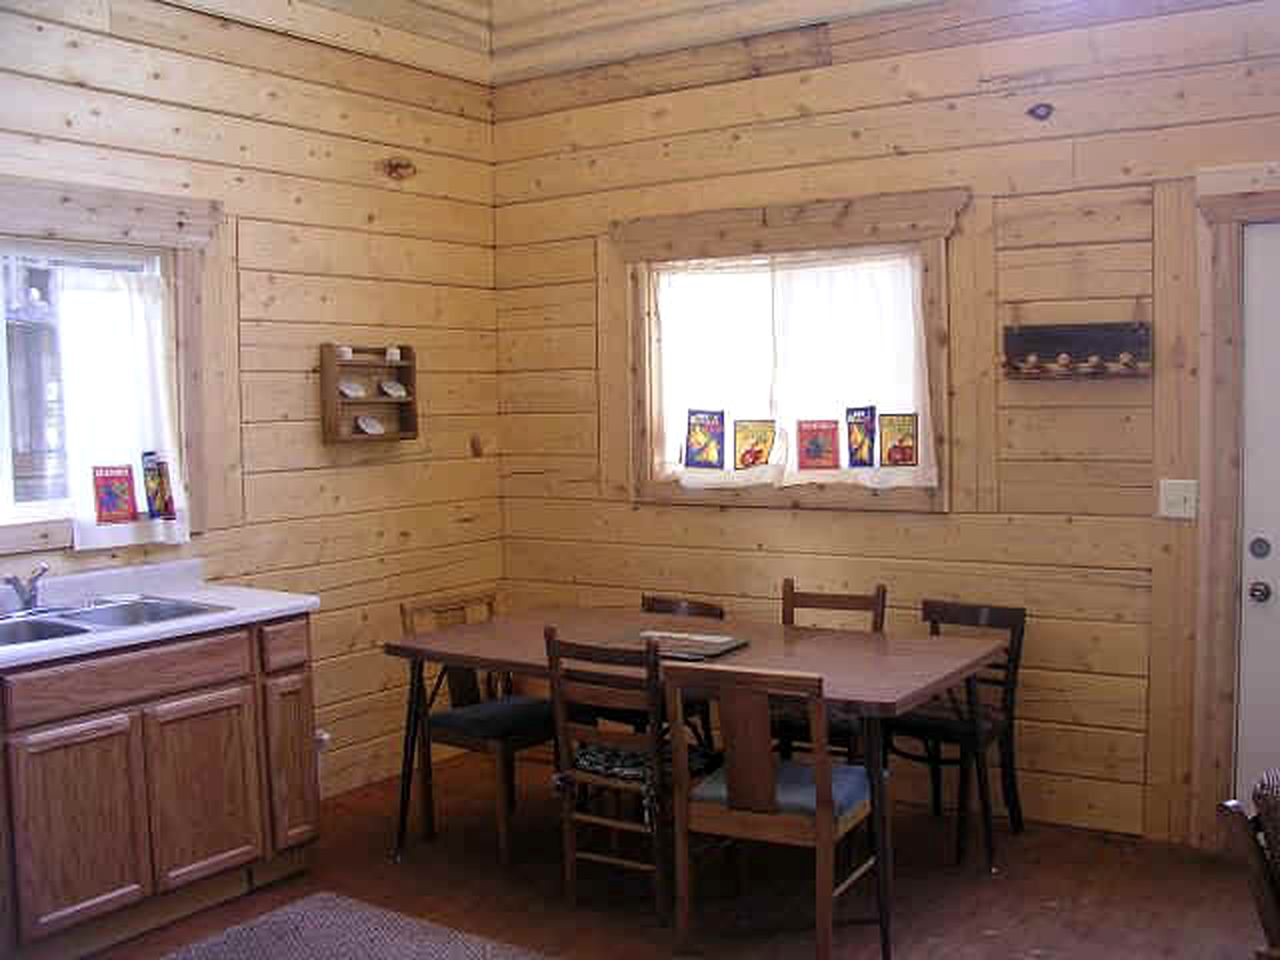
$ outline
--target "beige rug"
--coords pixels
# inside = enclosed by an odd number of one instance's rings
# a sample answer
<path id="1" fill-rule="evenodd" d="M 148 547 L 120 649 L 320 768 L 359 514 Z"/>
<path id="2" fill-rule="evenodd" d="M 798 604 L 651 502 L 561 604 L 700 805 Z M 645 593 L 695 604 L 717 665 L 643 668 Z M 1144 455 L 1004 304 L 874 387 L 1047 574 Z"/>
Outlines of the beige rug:
<path id="1" fill-rule="evenodd" d="M 169 955 L 166 960 L 356 960 L 526 960 L 542 960 L 539 955 L 329 893 L 320 892 Z"/>

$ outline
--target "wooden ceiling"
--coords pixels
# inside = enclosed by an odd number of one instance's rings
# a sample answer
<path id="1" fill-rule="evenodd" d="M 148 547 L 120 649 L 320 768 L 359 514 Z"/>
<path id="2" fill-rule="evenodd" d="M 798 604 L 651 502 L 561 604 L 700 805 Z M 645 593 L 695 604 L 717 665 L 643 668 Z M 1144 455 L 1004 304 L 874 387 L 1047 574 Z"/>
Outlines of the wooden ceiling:
<path id="1" fill-rule="evenodd" d="M 168 0 L 173 4 L 476 82 L 498 84 L 775 31 L 917 4 L 923 0 Z"/>

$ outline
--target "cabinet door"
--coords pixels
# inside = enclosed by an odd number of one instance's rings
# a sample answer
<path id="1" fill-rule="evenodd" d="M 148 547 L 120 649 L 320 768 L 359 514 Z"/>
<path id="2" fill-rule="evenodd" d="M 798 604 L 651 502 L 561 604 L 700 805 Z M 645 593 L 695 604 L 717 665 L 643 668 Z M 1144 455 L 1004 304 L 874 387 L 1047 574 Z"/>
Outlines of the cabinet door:
<path id="1" fill-rule="evenodd" d="M 277 852 L 313 839 L 318 833 L 319 798 L 315 747 L 311 679 L 309 670 L 269 678 L 264 682 L 269 785 L 273 846 Z"/>
<path id="2" fill-rule="evenodd" d="M 12 737 L 7 741 L 14 832 L 13 841 L 22 939 L 27 942 L 141 900 L 152 892 L 142 727 L 138 712 L 132 711 Z"/>
<path id="3" fill-rule="evenodd" d="M 145 708 L 145 745 L 149 787 L 151 835 L 158 890 L 169 890 L 259 858 L 263 852 L 253 686 L 245 684 L 219 690 L 187 696 Z"/>

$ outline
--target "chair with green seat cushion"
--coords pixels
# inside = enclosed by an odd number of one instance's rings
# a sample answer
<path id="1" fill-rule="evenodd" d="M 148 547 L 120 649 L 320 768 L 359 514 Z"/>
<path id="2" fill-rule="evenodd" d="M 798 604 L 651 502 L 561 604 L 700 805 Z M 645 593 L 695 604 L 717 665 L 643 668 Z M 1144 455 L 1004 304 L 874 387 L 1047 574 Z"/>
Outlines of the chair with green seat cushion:
<path id="1" fill-rule="evenodd" d="M 515 762 L 516 752 L 554 740 L 554 724 L 550 700 L 512 694 L 511 676 L 487 676 L 483 685 L 475 670 L 451 667 L 442 669 L 423 712 L 420 753 L 423 777 L 423 818 L 427 837 L 435 835 L 435 816 L 431 769 L 431 746 L 433 742 L 494 756 L 496 780 L 495 807 L 500 863 L 510 863 L 511 817 L 516 803 Z M 459 601 L 444 606 L 436 602 L 406 602 L 401 605 L 402 626 L 406 636 L 413 636 L 421 626 L 433 629 L 454 622 L 471 622 L 491 615 L 491 602 L 485 598 L 473 602 Z M 443 685 L 448 687 L 449 708 L 433 712 L 428 708 Z"/>

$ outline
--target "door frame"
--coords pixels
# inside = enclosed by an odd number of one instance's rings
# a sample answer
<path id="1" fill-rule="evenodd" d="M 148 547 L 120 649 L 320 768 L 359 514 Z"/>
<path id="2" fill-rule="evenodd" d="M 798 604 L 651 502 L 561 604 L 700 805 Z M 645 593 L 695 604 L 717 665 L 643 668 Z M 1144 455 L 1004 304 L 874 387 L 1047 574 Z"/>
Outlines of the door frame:
<path id="1" fill-rule="evenodd" d="M 1240 551 L 1243 496 L 1243 250 L 1245 225 L 1280 220 L 1280 166 L 1271 164 L 1204 173 L 1197 179 L 1198 207 L 1202 216 L 1200 260 L 1202 273 L 1199 417 L 1201 508 L 1197 550 L 1197 600 L 1192 758 L 1190 769 L 1190 841 L 1195 847 L 1221 848 L 1223 837 L 1215 805 L 1233 794 L 1240 639 L 1242 574 Z"/>

